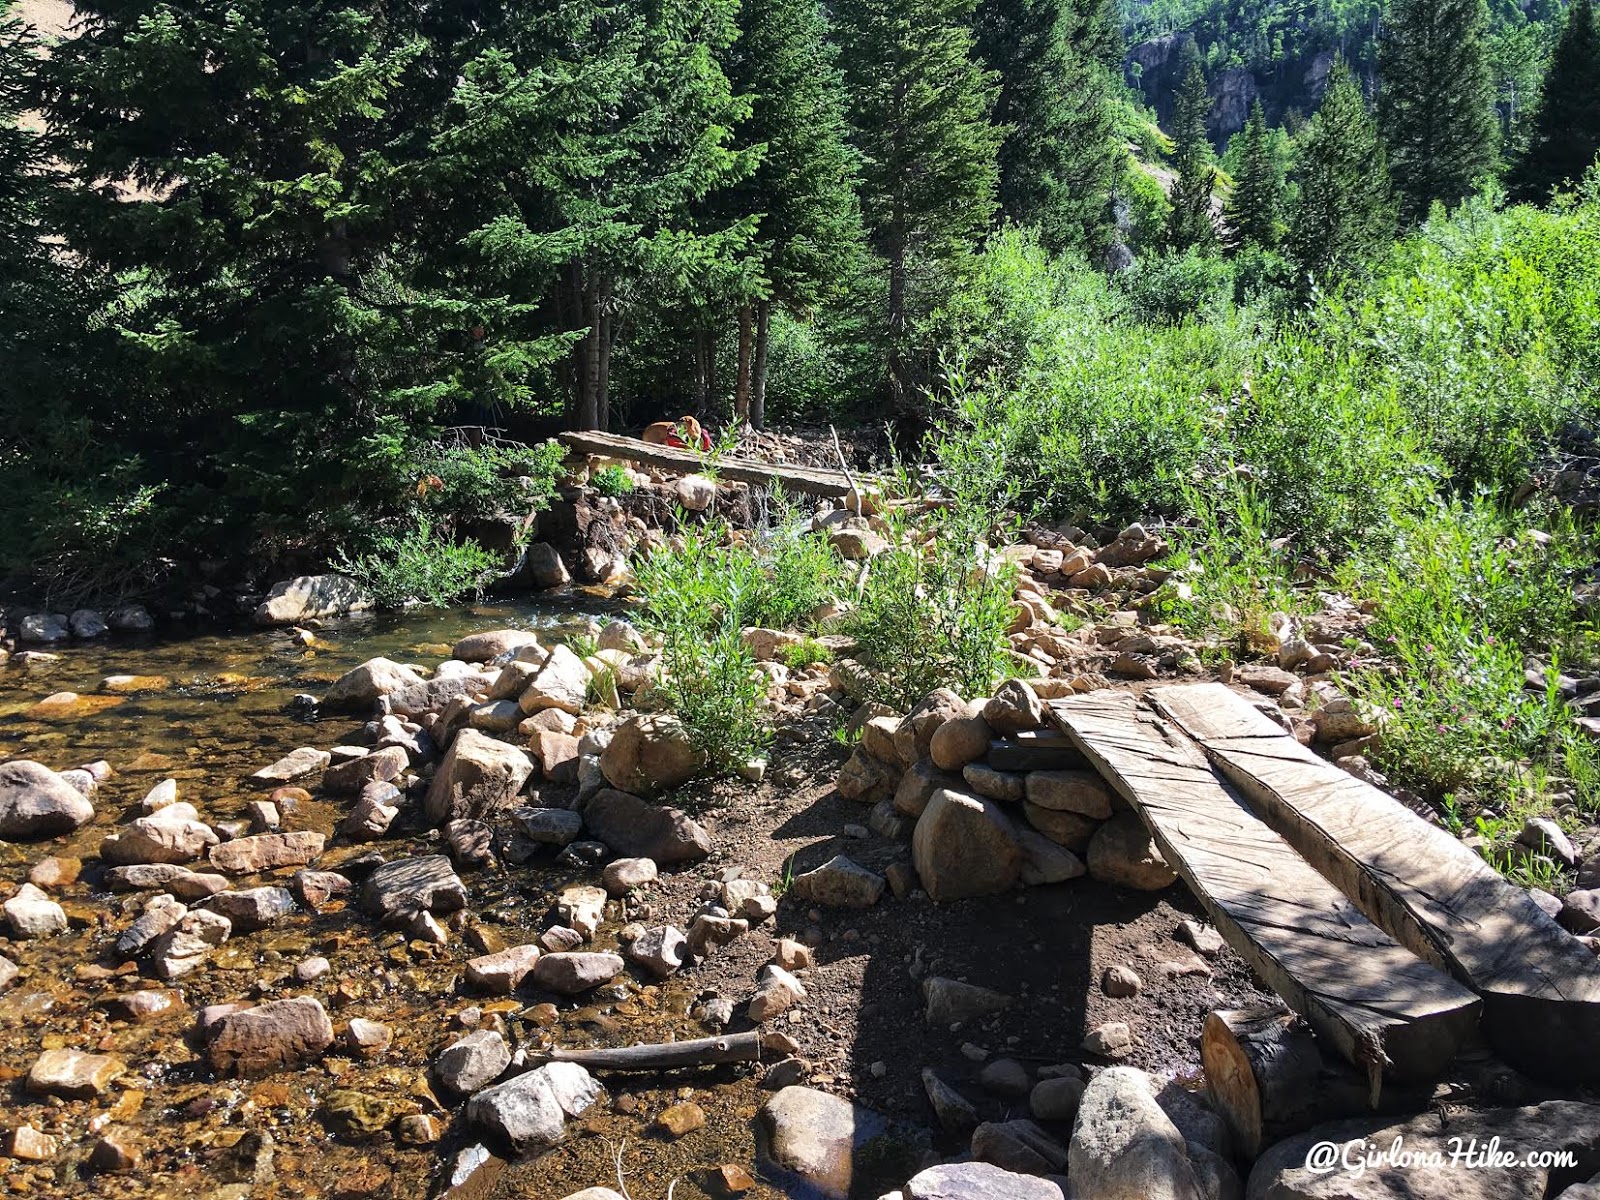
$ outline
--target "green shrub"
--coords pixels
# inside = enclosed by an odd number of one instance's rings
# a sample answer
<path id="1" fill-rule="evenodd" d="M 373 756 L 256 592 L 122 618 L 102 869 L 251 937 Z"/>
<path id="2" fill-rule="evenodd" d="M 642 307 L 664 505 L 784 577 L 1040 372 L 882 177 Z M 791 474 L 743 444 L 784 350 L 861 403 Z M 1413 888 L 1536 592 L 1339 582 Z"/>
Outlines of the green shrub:
<path id="1" fill-rule="evenodd" d="M 792 670 L 801 670 L 815 665 L 832 663 L 835 656 L 830 646 L 807 636 L 800 641 L 783 647 L 778 652 L 779 661 Z"/>
<path id="2" fill-rule="evenodd" d="M 618 464 L 611 464 L 592 472 L 589 479 L 590 488 L 601 495 L 616 498 L 632 494 L 635 488 L 631 472 L 626 468 Z"/>
<path id="3" fill-rule="evenodd" d="M 1234 289 L 1234 275 L 1231 260 L 1192 250 L 1143 255 L 1128 269 L 1115 276 L 1116 285 L 1128 297 L 1132 313 L 1138 318 L 1148 322 L 1173 324 L 1202 311 L 1231 301 Z"/>
<path id="4" fill-rule="evenodd" d="M 341 552 L 334 562 L 337 570 L 357 580 L 381 608 L 403 608 L 411 605 L 444 606 L 464 595 L 480 592 L 496 575 L 498 565 L 495 556 L 472 540 L 454 542 L 440 538 L 431 522 L 424 516 L 411 528 L 401 533 L 382 533 L 372 538 L 364 552 L 353 555 Z"/>

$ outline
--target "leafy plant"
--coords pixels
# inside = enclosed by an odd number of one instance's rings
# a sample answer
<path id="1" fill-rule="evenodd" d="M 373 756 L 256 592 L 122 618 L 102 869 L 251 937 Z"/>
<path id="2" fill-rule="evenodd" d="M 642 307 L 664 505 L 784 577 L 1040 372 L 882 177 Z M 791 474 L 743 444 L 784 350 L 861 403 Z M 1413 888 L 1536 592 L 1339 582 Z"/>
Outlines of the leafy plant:
<path id="1" fill-rule="evenodd" d="M 341 552 L 335 561 L 336 569 L 358 581 L 381 608 L 401 608 L 413 605 L 444 606 L 462 596 L 480 591 L 497 574 L 497 558 L 474 541 L 453 542 L 439 539 L 431 522 L 425 516 L 415 525 L 400 533 L 382 533 L 372 538 L 366 551 L 353 555 Z"/>
<path id="2" fill-rule="evenodd" d="M 826 664 L 834 661 L 834 653 L 828 645 L 807 636 L 800 641 L 783 647 L 778 651 L 779 661 L 792 670 L 798 670 L 820 664 Z"/>
<path id="3" fill-rule="evenodd" d="M 589 487 L 600 495 L 616 498 L 632 494 L 635 488 L 631 472 L 619 464 L 610 464 L 592 472 L 589 479 Z"/>

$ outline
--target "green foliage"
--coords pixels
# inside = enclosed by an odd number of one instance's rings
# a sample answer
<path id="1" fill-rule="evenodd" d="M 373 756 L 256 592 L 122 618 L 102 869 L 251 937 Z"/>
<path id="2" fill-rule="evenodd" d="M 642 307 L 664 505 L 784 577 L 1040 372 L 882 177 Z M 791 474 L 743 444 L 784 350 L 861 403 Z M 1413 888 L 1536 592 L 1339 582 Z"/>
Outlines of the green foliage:
<path id="1" fill-rule="evenodd" d="M 780 661 L 791 670 L 799 670 L 816 665 L 832 663 L 835 656 L 829 646 L 811 637 L 805 637 L 797 642 L 783 647 L 778 651 Z"/>
<path id="2" fill-rule="evenodd" d="M 415 469 L 418 475 L 417 496 L 421 509 L 453 525 L 508 514 L 521 518 L 546 507 L 562 469 L 565 452 L 559 442 L 551 441 L 532 446 L 486 443 L 477 447 L 466 443 L 429 445 L 416 456 Z"/>
<path id="3" fill-rule="evenodd" d="M 590 474 L 589 481 L 590 488 L 604 496 L 616 498 L 632 494 L 635 488 L 632 476 L 628 469 L 618 464 L 613 464 L 600 468 Z"/>
<path id="4" fill-rule="evenodd" d="M 1004 211 L 1017 222 L 1036 225 L 1052 251 L 1068 249 L 1091 255 L 1106 248 L 1111 238 L 1111 200 L 1122 157 L 1114 132 L 1113 81 L 1094 50 L 1105 34 L 1093 25 L 1104 17 L 1071 0 L 981 0 L 975 20 L 980 56 L 999 76 L 1001 85 L 993 120 L 1008 131 L 999 151 L 999 195 Z"/>
<path id="5" fill-rule="evenodd" d="M 1254 102 L 1242 136 L 1241 160 L 1238 166 L 1235 185 L 1229 195 L 1226 207 L 1226 218 L 1232 248 L 1237 250 L 1249 245 L 1269 249 L 1277 245 L 1281 235 L 1281 213 L 1285 180 L 1259 100 Z"/>
<path id="6" fill-rule="evenodd" d="M 1379 120 L 1404 223 L 1419 223 L 1436 201 L 1452 206 L 1471 194 L 1497 167 L 1499 150 L 1494 87 L 1486 45 L 1488 14 L 1485 0 L 1391 0 L 1379 53 Z"/>
<path id="7" fill-rule="evenodd" d="M 1341 59 L 1332 68 L 1322 106 L 1304 134 L 1299 151 L 1299 203 L 1292 217 L 1285 250 L 1303 278 L 1319 282 L 1363 268 L 1387 247 L 1393 236 L 1395 218 L 1384 149 L 1355 77 Z"/>
<path id="8" fill-rule="evenodd" d="M 1547 200 L 1556 188 L 1575 186 L 1600 155 L 1600 31 L 1596 27 L 1592 0 L 1573 0 L 1568 9 L 1563 29 L 1541 89 L 1528 143 L 1511 179 L 1518 196 L 1535 203 Z"/>
<path id="9" fill-rule="evenodd" d="M 1153 323 L 1176 323 L 1213 305 L 1231 302 L 1234 289 L 1234 271 L 1228 261 L 1193 247 L 1186 250 L 1144 256 L 1115 278 L 1116 285 L 1128 298 L 1131 312 L 1142 320 Z"/>
<path id="10" fill-rule="evenodd" d="M 1573 606 L 1569 580 L 1594 559 L 1588 536 L 1558 519 L 1551 538 L 1483 502 L 1439 506 L 1406 521 L 1392 549 L 1381 559 L 1359 559 L 1350 570 L 1352 587 L 1378 599 L 1378 616 L 1372 632 L 1384 656 L 1397 664 L 1398 670 L 1358 666 L 1354 683 L 1383 718 L 1378 763 L 1398 782 L 1422 789 L 1434 797 L 1471 791 L 1482 809 L 1502 811 L 1534 803 L 1559 781 L 1594 777 L 1596 753 L 1581 735 L 1553 680 L 1566 654 L 1584 652 L 1595 631 Z M 1550 685 L 1537 691 L 1525 688 L 1524 657 L 1531 648 L 1551 654 Z"/>
<path id="11" fill-rule="evenodd" d="M 426 516 L 403 532 L 384 532 L 371 537 L 362 553 L 341 553 L 335 560 L 336 569 L 358 581 L 380 607 L 393 609 L 419 605 L 442 607 L 461 597 L 478 592 L 492 580 L 498 568 L 495 556 L 472 540 L 452 541 L 440 537 Z"/>
<path id="12" fill-rule="evenodd" d="M 1174 119 L 1172 168 L 1175 176 L 1169 195 L 1171 210 L 1168 220 L 1166 242 L 1167 248 L 1178 251 L 1212 249 L 1217 239 L 1211 208 L 1212 192 L 1216 177 L 1206 125 L 1210 104 L 1204 74 L 1196 61 L 1190 65 L 1177 96 Z"/>

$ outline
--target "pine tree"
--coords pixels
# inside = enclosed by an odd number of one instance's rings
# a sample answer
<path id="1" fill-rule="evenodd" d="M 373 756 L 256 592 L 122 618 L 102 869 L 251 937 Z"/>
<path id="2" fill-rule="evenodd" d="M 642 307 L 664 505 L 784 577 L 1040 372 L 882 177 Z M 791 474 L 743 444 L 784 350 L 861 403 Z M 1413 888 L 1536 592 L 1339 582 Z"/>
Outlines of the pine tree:
<path id="1" fill-rule="evenodd" d="M 1206 128 L 1210 102 L 1203 73 L 1197 61 L 1191 61 L 1175 102 L 1172 167 L 1174 179 L 1169 198 L 1171 209 L 1168 220 L 1166 241 L 1169 248 L 1180 251 L 1190 249 L 1207 250 L 1216 244 L 1216 230 L 1212 215 L 1211 202 L 1215 175 Z"/>
<path id="2" fill-rule="evenodd" d="M 1285 248 L 1303 280 L 1319 280 L 1360 268 L 1386 247 L 1394 235 L 1394 205 L 1383 146 L 1359 85 L 1341 57 L 1331 70 L 1321 107 L 1305 130 L 1299 150 L 1300 201 L 1291 222 Z"/>
<path id="3" fill-rule="evenodd" d="M 761 214 L 755 239 L 768 285 L 751 305 L 740 306 L 740 362 L 734 414 L 759 428 L 763 425 L 771 307 L 774 302 L 797 315 L 838 297 L 841 287 L 860 270 L 865 247 L 859 198 L 859 157 L 849 143 L 844 84 L 829 36 L 829 23 L 819 0 L 746 0 L 741 11 L 742 31 L 730 57 L 729 74 L 736 92 L 752 97 L 751 117 L 737 130 L 740 144 L 766 147 L 755 172 L 735 190 L 736 201 L 745 211 Z"/>
<path id="4" fill-rule="evenodd" d="M 1535 204 L 1546 200 L 1554 189 L 1579 182 L 1600 153 L 1600 41 L 1591 0 L 1573 0 L 1542 87 L 1528 147 L 1517 165 L 1511 180 L 1515 196 Z"/>
<path id="5" fill-rule="evenodd" d="M 1494 171 L 1499 151 L 1494 83 L 1485 43 L 1488 17 L 1485 0 L 1392 0 L 1379 50 L 1379 118 L 1403 220 L 1409 225 L 1425 218 L 1433 201 L 1456 204 Z"/>
<path id="6" fill-rule="evenodd" d="M 1110 79 L 1097 57 L 1105 52 L 1103 30 L 1068 0 L 983 0 L 975 21 L 981 55 L 1002 81 L 994 119 L 1010 128 L 999 154 L 1001 208 L 1007 217 L 1038 226 L 1045 244 L 1053 250 L 1072 248 L 1091 253 L 1104 247 L 1111 235 L 1110 204 L 1123 154 L 1113 126 Z"/>
<path id="7" fill-rule="evenodd" d="M 1258 98 L 1253 104 L 1243 132 L 1244 141 L 1241 165 L 1234 188 L 1228 199 L 1225 216 L 1232 246 L 1235 250 L 1250 245 L 1271 249 L 1277 245 L 1280 235 L 1280 219 L 1284 181 L 1274 154 L 1261 103 Z"/>
<path id="8" fill-rule="evenodd" d="M 910 379 L 901 356 L 908 327 L 908 287 L 913 270 L 923 274 L 926 293 L 941 290 L 987 229 L 995 212 L 998 177 L 996 155 L 1005 132 L 989 120 L 998 90 L 996 77 L 975 61 L 971 29 L 972 0 L 841 0 L 838 6 L 846 78 L 850 88 L 852 122 L 863 159 L 862 203 L 873 245 L 886 262 L 888 278 L 887 328 L 891 392 L 897 404 L 903 401 Z"/>

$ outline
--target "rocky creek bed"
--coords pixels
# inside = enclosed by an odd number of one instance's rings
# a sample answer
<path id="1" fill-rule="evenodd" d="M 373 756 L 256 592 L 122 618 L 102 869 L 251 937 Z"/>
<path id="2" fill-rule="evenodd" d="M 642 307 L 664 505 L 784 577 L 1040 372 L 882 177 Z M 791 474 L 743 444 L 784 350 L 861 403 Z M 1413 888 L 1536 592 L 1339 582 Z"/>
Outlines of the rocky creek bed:
<path id="1" fill-rule="evenodd" d="M 851 660 L 773 675 L 778 737 L 749 779 L 710 781 L 672 718 L 629 707 L 655 671 L 651 646 L 588 599 L 226 636 L 85 643 L 53 657 L 17 654 L 0 680 L 0 714 L 10 735 L 0 770 L 0 896 L 0 1073 L 8 1090 L 0 1187 L 12 1194 L 568 1199 L 820 1195 L 956 1200 L 1164 1200 L 1258 1197 L 1341 1197 L 1296 1165 L 1292 1142 L 1250 1165 L 1203 1098 L 1198 1035 L 1207 1013 L 1271 1002 L 1103 783 L 1061 762 L 1041 719 L 1040 697 L 1142 682 L 1192 665 L 1185 645 L 1117 623 L 1053 633 L 1042 595 L 1018 591 L 1024 625 L 1012 644 L 1046 670 L 983 701 L 937 692 L 904 715 L 854 700 Z M 1571 1171 L 1491 1172 L 1481 1194 L 1543 1196 L 1600 1168 L 1600 1109 L 1532 1084 L 1471 1048 L 1432 1095 L 1433 1109 L 1486 1134 L 1513 1127 L 1526 1145 L 1582 1151 Z M 549 1054 L 744 1034 L 757 1060 L 633 1075 L 546 1061 Z M 1280 664 L 1234 681 L 1284 702 L 1317 682 Z M 1374 1171 L 1360 1196 L 1463 1196 L 1457 1174 L 1422 1189 Z M 1328 744 L 1365 732 L 1324 703 L 1307 733 Z M 1360 1137 L 1429 1106 L 1424 1095 L 1344 1133 Z M 787 634 L 752 630 L 748 640 L 767 663 Z M 1443 1136 L 1433 1116 L 1403 1127 L 1415 1141 Z"/>

